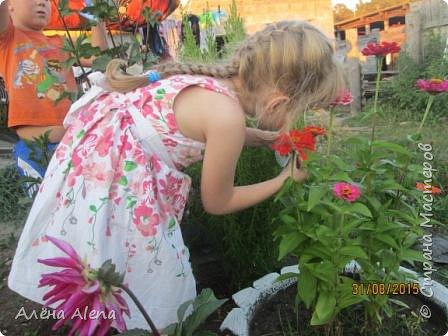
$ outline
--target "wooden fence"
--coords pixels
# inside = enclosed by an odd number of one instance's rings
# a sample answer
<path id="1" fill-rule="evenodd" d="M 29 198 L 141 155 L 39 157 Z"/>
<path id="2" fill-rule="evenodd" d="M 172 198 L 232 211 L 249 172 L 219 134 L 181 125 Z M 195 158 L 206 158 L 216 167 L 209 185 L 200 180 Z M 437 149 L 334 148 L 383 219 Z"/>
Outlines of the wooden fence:
<path id="1" fill-rule="evenodd" d="M 412 58 L 418 62 L 420 62 L 425 52 L 425 48 L 424 39 L 427 34 L 431 32 L 437 33 L 447 40 L 447 47 L 448 45 L 448 3 L 443 0 L 422 0 L 421 2 L 411 3 L 410 11 L 406 16 L 406 49 Z M 448 54 L 448 48 L 445 48 L 446 53 Z"/>

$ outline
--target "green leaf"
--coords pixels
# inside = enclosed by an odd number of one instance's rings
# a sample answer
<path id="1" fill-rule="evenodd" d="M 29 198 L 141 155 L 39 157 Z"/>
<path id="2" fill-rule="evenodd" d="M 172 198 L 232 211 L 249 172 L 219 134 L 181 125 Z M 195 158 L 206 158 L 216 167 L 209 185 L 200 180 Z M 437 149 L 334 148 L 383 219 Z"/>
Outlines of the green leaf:
<path id="1" fill-rule="evenodd" d="M 412 156 L 411 152 L 402 146 L 395 143 L 393 143 L 386 141 L 377 140 L 372 142 L 372 147 L 381 148 L 387 149 L 404 155 L 411 156 Z"/>
<path id="2" fill-rule="evenodd" d="M 317 280 L 307 269 L 303 269 L 298 276 L 298 294 L 305 304 L 308 309 L 311 305 L 315 299 L 317 291 Z"/>
<path id="3" fill-rule="evenodd" d="M 201 293 L 193 302 L 193 310 L 192 314 L 187 317 L 183 324 L 184 327 L 182 331 L 182 336 L 188 336 L 193 334 L 193 333 L 207 318 L 210 315 L 215 311 L 227 301 L 227 299 L 218 300 L 210 289 L 203 289 Z"/>
<path id="4" fill-rule="evenodd" d="M 349 182 L 347 183 L 353 182 L 352 180 L 346 172 L 338 172 L 338 173 L 331 175 L 329 178 L 330 181 L 340 181 Z"/>
<path id="5" fill-rule="evenodd" d="M 190 301 L 183 302 L 179 307 L 177 311 L 177 315 L 179 323 L 180 322 L 184 320 L 184 318 L 185 314 L 188 308 L 192 304 L 193 300 L 188 300 Z"/>
<path id="6" fill-rule="evenodd" d="M 96 213 L 97 211 L 97 209 L 95 205 L 90 205 L 89 208 L 91 211 Z"/>
<path id="7" fill-rule="evenodd" d="M 321 292 L 318 298 L 313 316 L 312 315 L 311 325 L 321 325 L 327 323 L 331 319 L 333 314 L 335 310 L 336 303 L 335 292 Z"/>
<path id="8" fill-rule="evenodd" d="M 278 276 L 274 282 L 279 282 L 293 278 L 297 278 L 299 274 L 299 273 L 288 272 L 288 273 L 281 274 L 279 277 Z"/>
<path id="9" fill-rule="evenodd" d="M 308 200 L 307 211 L 310 211 L 323 197 L 325 193 L 325 189 L 321 186 L 315 186 L 315 185 L 310 187 L 309 196 Z"/>
<path id="10" fill-rule="evenodd" d="M 402 251 L 401 256 L 404 260 L 409 261 L 415 261 L 422 262 L 426 261 L 421 250 L 406 249 Z"/>
<path id="11" fill-rule="evenodd" d="M 104 72 L 106 68 L 108 63 L 112 60 L 112 57 L 106 54 L 103 54 L 93 60 L 92 66 L 92 70 L 95 71 L 99 71 Z"/>
<path id="12" fill-rule="evenodd" d="M 353 295 L 353 294 L 350 288 L 350 290 L 348 293 L 344 293 L 341 297 L 338 302 L 338 307 L 339 309 L 343 309 L 352 305 L 354 305 L 360 303 L 360 302 L 368 300 L 365 295 Z"/>
<path id="13" fill-rule="evenodd" d="M 285 215 L 281 215 L 280 219 L 286 224 L 291 226 L 295 226 L 297 224 L 297 220 L 291 216 L 287 214 L 283 214 Z"/>
<path id="14" fill-rule="evenodd" d="M 324 261 L 322 262 L 314 263 L 310 263 L 304 264 L 304 268 L 305 267 L 309 270 L 312 275 L 328 283 L 328 282 L 332 282 L 335 276 L 338 272 L 334 265 L 330 262 L 328 261 Z"/>
<path id="15" fill-rule="evenodd" d="M 136 164 L 132 161 L 125 161 L 124 171 L 129 172 L 137 168 L 137 164 Z"/>
<path id="16" fill-rule="evenodd" d="M 340 253 L 345 256 L 350 256 L 356 258 L 368 259 L 368 257 L 364 250 L 359 246 L 355 245 L 351 245 L 349 246 L 345 246 L 340 249 Z"/>
<path id="17" fill-rule="evenodd" d="M 388 245 L 397 249 L 399 249 L 398 245 L 394 239 L 390 236 L 385 234 L 376 234 L 375 233 L 374 238 Z"/>
<path id="18" fill-rule="evenodd" d="M 347 207 L 348 210 L 355 213 L 361 214 L 367 217 L 372 217 L 372 215 L 368 207 L 361 203 L 354 203 L 348 206 Z"/>
<path id="19" fill-rule="evenodd" d="M 279 253 L 278 260 L 280 260 L 286 255 L 291 252 L 302 242 L 308 238 L 303 234 L 297 231 L 297 232 L 292 233 L 282 236 L 282 239 L 279 246 Z"/>
<path id="20" fill-rule="evenodd" d="M 405 188 L 395 181 L 389 180 L 390 181 L 386 181 L 378 183 L 376 187 L 377 188 L 382 191 L 387 190 L 406 190 L 406 188 Z"/>

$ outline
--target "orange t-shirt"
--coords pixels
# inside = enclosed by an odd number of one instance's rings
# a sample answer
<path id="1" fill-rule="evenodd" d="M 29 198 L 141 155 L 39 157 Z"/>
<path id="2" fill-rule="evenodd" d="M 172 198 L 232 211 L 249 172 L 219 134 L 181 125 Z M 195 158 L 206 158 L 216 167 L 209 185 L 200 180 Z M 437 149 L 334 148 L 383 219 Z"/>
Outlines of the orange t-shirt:
<path id="1" fill-rule="evenodd" d="M 67 98 L 57 101 L 63 92 L 76 92 L 77 88 L 72 70 L 64 67 L 62 63 L 69 57 L 68 53 L 62 51 L 63 41 L 60 36 L 48 37 L 41 32 L 29 31 L 24 31 L 14 27 L 11 20 L 7 30 L 0 34 L 0 76 L 4 78 L 9 97 L 8 127 L 21 126 L 48 126 L 61 125 L 72 102 Z"/>

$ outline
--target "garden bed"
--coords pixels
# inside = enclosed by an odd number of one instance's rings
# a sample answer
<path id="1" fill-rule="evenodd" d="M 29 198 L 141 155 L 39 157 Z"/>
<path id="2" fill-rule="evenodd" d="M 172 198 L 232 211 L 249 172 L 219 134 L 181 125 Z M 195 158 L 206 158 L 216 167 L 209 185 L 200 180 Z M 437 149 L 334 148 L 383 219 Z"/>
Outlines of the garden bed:
<path id="1" fill-rule="evenodd" d="M 361 335 L 378 336 L 394 336 L 401 335 L 432 336 L 445 335 L 447 329 L 445 314 L 440 308 L 429 302 L 423 302 L 430 307 L 432 314 L 431 318 L 427 322 L 420 317 L 419 308 L 421 305 L 420 297 L 410 296 L 401 296 L 398 298 L 411 307 L 411 310 L 402 308 L 391 318 L 385 318 L 382 326 L 379 330 L 374 331 L 369 327 L 367 328 L 368 332 L 364 334 L 361 329 L 364 325 L 364 311 L 358 306 L 354 306 L 341 313 L 342 329 L 340 335 L 349 336 Z M 323 327 L 309 327 L 311 316 L 312 313 L 301 304 L 297 312 L 294 311 L 294 302 L 297 292 L 296 286 L 294 285 L 280 291 L 265 302 L 256 310 L 250 328 L 250 335 L 267 335 L 271 336 L 282 335 L 320 336 L 325 335 L 325 331 Z"/>

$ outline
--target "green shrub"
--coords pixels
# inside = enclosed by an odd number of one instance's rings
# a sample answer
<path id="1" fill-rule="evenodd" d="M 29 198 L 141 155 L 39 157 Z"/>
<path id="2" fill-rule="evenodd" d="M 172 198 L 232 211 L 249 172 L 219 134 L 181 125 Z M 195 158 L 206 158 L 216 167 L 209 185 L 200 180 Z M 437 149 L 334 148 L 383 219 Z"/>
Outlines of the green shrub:
<path id="1" fill-rule="evenodd" d="M 396 109 L 397 117 L 404 119 L 421 120 L 428 100 L 427 94 L 418 90 L 415 84 L 418 79 L 445 78 L 448 74 L 448 59 L 444 59 L 445 42 L 439 34 L 430 33 L 425 39 L 426 43 L 424 48 L 425 52 L 423 56 L 420 64 L 416 63 L 405 51 L 401 52 L 398 61 L 398 68 L 399 74 L 391 81 L 387 85 L 385 90 L 388 94 L 383 101 Z M 447 117 L 446 108 L 448 104 L 448 94 L 445 94 L 437 96 L 431 109 L 432 118 Z"/>
<path id="2" fill-rule="evenodd" d="M 224 273 L 230 276 L 230 287 L 235 290 L 249 283 L 258 277 L 278 268 L 277 253 L 273 239 L 274 226 L 273 219 L 279 210 L 279 205 L 268 200 L 256 206 L 234 214 L 219 216 L 213 216 L 205 213 L 202 206 L 200 196 L 200 183 L 201 165 L 194 165 L 188 169 L 187 173 L 192 176 L 193 182 L 192 192 L 185 212 L 183 227 L 186 243 L 193 251 L 198 248 L 210 247 L 221 260 Z M 276 176 L 281 169 L 276 162 L 272 150 L 265 148 L 248 148 L 243 151 L 237 167 L 235 185 L 244 185 L 256 183 Z"/>
<path id="3" fill-rule="evenodd" d="M 25 194 L 19 183 L 19 175 L 14 165 L 10 165 L 0 170 L 0 223 L 15 220 L 21 220 L 27 215 L 29 207 L 29 202 L 22 202 L 27 199 Z"/>

